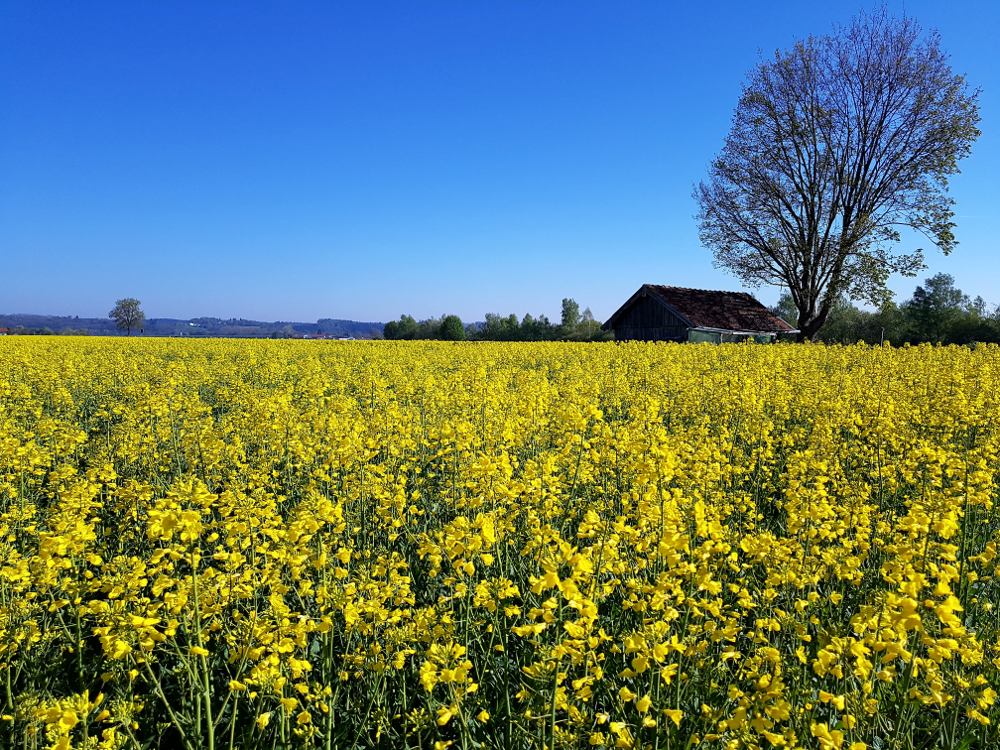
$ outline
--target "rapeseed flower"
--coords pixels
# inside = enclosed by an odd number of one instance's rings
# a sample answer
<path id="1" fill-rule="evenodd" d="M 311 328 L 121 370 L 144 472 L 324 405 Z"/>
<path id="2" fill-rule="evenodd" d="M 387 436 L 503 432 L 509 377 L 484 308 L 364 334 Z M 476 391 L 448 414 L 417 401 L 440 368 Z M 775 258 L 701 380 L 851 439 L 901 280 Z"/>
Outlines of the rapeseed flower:
<path id="1" fill-rule="evenodd" d="M 883 746 L 889 728 L 901 746 L 998 747 L 1000 673 L 998 468 L 1000 464 L 1000 356 L 999 348 L 510 344 L 120 340 L 7 337 L 0 342 L 0 724 L 19 746 L 105 749 L 172 741 L 188 747 L 335 746 L 366 740 L 387 747 L 451 747 L 503 742 L 512 747 L 765 747 L 852 750 Z"/>

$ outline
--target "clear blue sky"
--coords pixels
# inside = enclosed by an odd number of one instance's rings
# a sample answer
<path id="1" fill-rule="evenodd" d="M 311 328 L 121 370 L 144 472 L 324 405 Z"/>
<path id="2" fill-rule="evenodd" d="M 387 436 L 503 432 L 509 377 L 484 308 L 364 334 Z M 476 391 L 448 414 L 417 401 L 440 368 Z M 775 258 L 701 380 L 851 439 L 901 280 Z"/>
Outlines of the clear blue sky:
<path id="1" fill-rule="evenodd" d="M 309 321 L 324 317 L 387 321 L 405 312 L 419 318 L 455 312 L 468 322 L 491 312 L 558 316 L 561 297 L 572 297 L 603 320 L 643 282 L 707 288 L 740 288 L 698 243 L 691 190 L 723 142 L 744 75 L 759 58 L 812 33 L 821 34 L 872 4 L 784 1 L 779 2 L 541 3 L 169 3 L 5 2 L 0 7 L 0 311 L 104 316 L 118 297 L 137 296 L 149 317 L 188 317 L 200 315 Z M 997 192 L 1000 158 L 998 122 L 1000 3 L 908 1 L 904 11 L 940 32 L 954 68 L 982 89 L 982 135 L 953 183 L 960 245 L 950 258 L 930 251 L 928 272 L 951 272 L 962 290 L 1000 304 Z M 893 278 L 898 300 L 908 298 L 918 280 Z M 764 288 L 758 297 L 772 303 L 778 293 Z"/>

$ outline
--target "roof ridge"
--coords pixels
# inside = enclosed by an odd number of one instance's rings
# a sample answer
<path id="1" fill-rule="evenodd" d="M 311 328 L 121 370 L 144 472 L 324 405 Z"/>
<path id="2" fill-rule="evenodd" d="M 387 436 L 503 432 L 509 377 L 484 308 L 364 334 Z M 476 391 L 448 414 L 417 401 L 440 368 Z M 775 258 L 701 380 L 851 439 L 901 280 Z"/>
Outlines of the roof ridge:
<path id="1" fill-rule="evenodd" d="M 728 294 L 750 294 L 745 291 L 719 290 L 692 288 L 669 285 L 657 284 L 645 284 L 645 286 L 682 291 L 705 292 L 710 292 Z"/>

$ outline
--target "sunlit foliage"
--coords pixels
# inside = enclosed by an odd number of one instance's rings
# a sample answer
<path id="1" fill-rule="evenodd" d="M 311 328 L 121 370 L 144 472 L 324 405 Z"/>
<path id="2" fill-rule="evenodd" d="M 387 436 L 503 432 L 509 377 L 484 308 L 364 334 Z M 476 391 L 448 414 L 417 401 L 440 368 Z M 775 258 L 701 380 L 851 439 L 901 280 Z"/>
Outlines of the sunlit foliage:
<path id="1" fill-rule="evenodd" d="M 997 563 L 1000 349 L 722 345 L 500 344 L 33 339 L 19 336 L 0 344 L 0 746 L 24 748 L 589 748 L 811 748 L 831 750 L 998 747 L 1000 660 Z"/>

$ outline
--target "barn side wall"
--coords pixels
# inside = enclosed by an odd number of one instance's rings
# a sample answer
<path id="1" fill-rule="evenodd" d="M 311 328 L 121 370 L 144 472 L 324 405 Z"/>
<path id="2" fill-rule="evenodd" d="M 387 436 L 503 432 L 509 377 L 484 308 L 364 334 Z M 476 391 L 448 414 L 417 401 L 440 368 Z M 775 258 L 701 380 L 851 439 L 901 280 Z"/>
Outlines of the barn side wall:
<path id="1" fill-rule="evenodd" d="M 687 341 L 688 326 L 680 319 L 655 300 L 648 296 L 641 297 L 615 321 L 612 327 L 616 340 L 673 341 Z"/>

